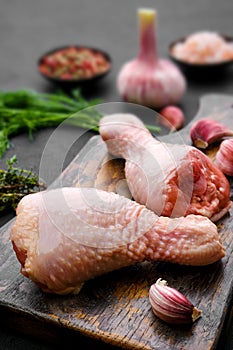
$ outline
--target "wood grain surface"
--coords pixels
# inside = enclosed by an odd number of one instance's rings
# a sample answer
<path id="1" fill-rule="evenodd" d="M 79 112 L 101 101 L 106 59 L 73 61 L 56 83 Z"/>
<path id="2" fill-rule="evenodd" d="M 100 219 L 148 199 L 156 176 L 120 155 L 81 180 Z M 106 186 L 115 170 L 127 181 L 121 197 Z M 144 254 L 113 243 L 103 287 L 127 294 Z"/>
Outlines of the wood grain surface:
<path id="1" fill-rule="evenodd" d="M 231 299 L 233 280 L 232 270 L 233 264 L 233 210 L 217 223 L 226 251 L 226 256 L 220 261 L 208 266 L 202 267 L 181 266 L 174 264 L 158 262 L 154 263 L 145 262 L 110 273 L 85 283 L 84 287 L 78 295 L 60 296 L 45 294 L 31 281 L 24 277 L 19 272 L 20 267 L 13 251 L 9 237 L 11 222 L 4 226 L 0 232 L 0 302 L 1 316 L 14 327 L 22 330 L 26 333 L 46 337 L 53 334 L 57 340 L 60 334 L 64 331 L 89 339 L 98 340 L 101 345 L 110 344 L 117 348 L 130 349 L 156 349 L 213 350 L 217 344 Z M 120 159 L 112 159 L 107 152 L 105 145 L 99 136 L 94 135 L 56 181 L 51 186 L 52 188 L 64 186 L 81 187 L 90 186 L 117 192 L 130 197 L 126 181 L 124 177 L 124 161 Z M 151 309 L 148 298 L 148 292 L 150 285 L 160 277 L 167 280 L 169 284 L 183 293 L 203 312 L 203 316 L 195 323 L 188 327 L 169 326 L 155 317 Z M 233 98 L 229 96 L 217 95 L 205 96 L 201 101 L 199 111 L 195 119 L 211 117 L 232 124 Z M 189 128 L 194 121 L 179 133 L 171 134 L 161 137 L 161 140 L 186 144 L 190 143 Z"/>

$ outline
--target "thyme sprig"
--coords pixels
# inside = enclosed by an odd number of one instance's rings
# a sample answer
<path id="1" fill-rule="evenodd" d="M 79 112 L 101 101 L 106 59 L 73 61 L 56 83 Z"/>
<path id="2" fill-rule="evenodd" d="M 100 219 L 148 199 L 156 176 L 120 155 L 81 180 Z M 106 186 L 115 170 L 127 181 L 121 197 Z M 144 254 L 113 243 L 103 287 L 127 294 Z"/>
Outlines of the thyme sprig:
<path id="1" fill-rule="evenodd" d="M 46 188 L 46 186 L 44 183 L 40 182 L 36 174 L 35 174 L 30 170 L 19 168 L 15 166 L 18 162 L 16 156 L 14 156 L 6 160 L 7 168 L 6 170 L 2 169 L 0 171 L 0 212 L 10 209 L 15 210 L 19 202 L 24 196 L 28 194 L 37 192 Z"/>

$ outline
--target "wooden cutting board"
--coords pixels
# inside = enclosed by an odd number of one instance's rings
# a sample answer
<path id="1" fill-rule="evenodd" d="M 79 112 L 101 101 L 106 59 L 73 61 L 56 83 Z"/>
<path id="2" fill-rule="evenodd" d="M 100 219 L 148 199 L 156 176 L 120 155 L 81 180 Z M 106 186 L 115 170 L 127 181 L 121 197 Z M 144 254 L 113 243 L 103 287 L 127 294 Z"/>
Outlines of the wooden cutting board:
<path id="1" fill-rule="evenodd" d="M 226 256 L 220 261 L 205 267 L 191 267 L 161 262 L 153 263 L 142 263 L 116 271 L 95 279 L 86 283 L 78 296 L 64 296 L 48 295 L 40 291 L 36 285 L 19 273 L 20 266 L 13 251 L 9 237 L 11 222 L 0 229 L 0 298 L 1 320 L 14 328 L 29 334 L 58 341 L 62 334 L 74 335 L 82 339 L 83 344 L 87 344 L 91 339 L 99 342 L 94 348 L 98 349 L 111 348 L 110 344 L 116 348 L 131 349 L 156 349 L 213 350 L 217 343 L 231 298 L 233 283 L 233 220 L 232 211 L 217 223 L 226 251 Z M 84 147 L 51 187 L 68 186 L 95 186 L 106 190 L 119 192 L 130 196 L 124 176 L 124 160 L 111 159 L 100 136 L 94 136 Z M 185 328 L 170 326 L 157 319 L 152 312 L 148 299 L 148 288 L 160 277 L 167 280 L 169 284 L 183 293 L 203 312 L 203 317 L 191 326 Z M 190 143 L 189 132 L 191 124 L 197 119 L 210 116 L 228 123 L 233 129 L 233 97 L 220 95 L 208 95 L 201 99 L 199 111 L 192 123 L 187 126 L 181 132 L 160 137 L 164 141 L 183 143 Z"/>

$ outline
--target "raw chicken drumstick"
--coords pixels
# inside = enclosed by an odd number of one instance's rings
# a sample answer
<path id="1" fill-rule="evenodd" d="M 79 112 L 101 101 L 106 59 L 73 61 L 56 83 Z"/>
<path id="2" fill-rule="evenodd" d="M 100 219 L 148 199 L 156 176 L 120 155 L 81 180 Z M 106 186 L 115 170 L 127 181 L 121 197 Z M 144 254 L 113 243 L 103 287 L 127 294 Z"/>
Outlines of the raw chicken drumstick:
<path id="1" fill-rule="evenodd" d="M 25 196 L 18 205 L 16 220 L 11 231 L 11 238 L 15 252 L 22 266 L 21 273 L 36 282 L 42 290 L 59 294 L 78 293 L 83 283 L 88 280 L 105 273 L 145 260 L 158 260 L 190 265 L 203 265 L 210 264 L 222 258 L 225 253 L 215 224 L 205 217 L 193 215 L 182 218 L 173 219 L 165 217 L 159 217 L 144 206 L 117 194 L 91 188 L 64 188 L 37 193 Z"/>
<path id="2" fill-rule="evenodd" d="M 229 199 L 230 191 L 229 183 L 223 174 L 213 163 L 209 158 L 196 148 L 187 145 L 171 144 L 162 143 L 155 139 L 140 120 L 136 116 L 129 114 L 114 114 L 102 118 L 100 122 L 100 133 L 107 146 L 108 150 L 112 155 L 125 158 L 126 162 L 125 169 L 125 174 L 129 188 L 134 199 L 139 203 L 143 204 L 158 215 L 173 217 L 185 216 L 189 214 L 196 214 L 206 216 L 215 222 L 229 211 L 231 204 Z"/>

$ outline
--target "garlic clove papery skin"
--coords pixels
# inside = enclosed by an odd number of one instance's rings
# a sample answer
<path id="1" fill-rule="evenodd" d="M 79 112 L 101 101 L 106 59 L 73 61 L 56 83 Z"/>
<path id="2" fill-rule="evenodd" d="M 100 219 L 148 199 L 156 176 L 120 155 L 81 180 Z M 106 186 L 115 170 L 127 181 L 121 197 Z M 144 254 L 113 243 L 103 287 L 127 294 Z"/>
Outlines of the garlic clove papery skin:
<path id="1" fill-rule="evenodd" d="M 161 109 L 157 118 L 159 123 L 164 126 L 172 132 L 178 130 L 183 127 L 185 121 L 185 117 L 183 111 L 178 107 L 173 105 L 169 105 Z"/>
<path id="2" fill-rule="evenodd" d="M 233 176 L 233 139 L 227 139 L 221 142 L 219 149 L 216 154 L 216 160 L 215 162 L 217 166 L 224 174 L 229 176 Z"/>
<path id="3" fill-rule="evenodd" d="M 211 144 L 227 136 L 231 136 L 233 135 L 233 131 L 224 125 L 212 119 L 207 118 L 209 119 L 201 119 L 195 123 L 193 125 L 190 131 L 190 136 L 193 143 L 196 147 L 201 149 L 205 149 Z"/>
<path id="4" fill-rule="evenodd" d="M 174 324 L 190 324 L 197 320 L 201 315 L 202 312 L 195 307 L 185 296 L 175 289 L 167 286 L 167 282 L 159 278 L 156 283 L 151 286 L 149 292 L 149 300 L 151 304 L 154 314 L 159 318 L 167 323 Z"/>
<path id="5" fill-rule="evenodd" d="M 117 87 L 120 94 L 125 101 L 139 104 L 158 109 L 170 104 L 175 104 L 181 100 L 186 90 L 186 81 L 183 75 L 177 66 L 167 59 L 161 59 L 157 57 L 157 44 L 155 26 L 157 14 L 155 10 L 151 9 L 138 9 L 139 31 L 139 53 L 138 57 L 124 64 L 119 72 L 117 82 Z"/>

